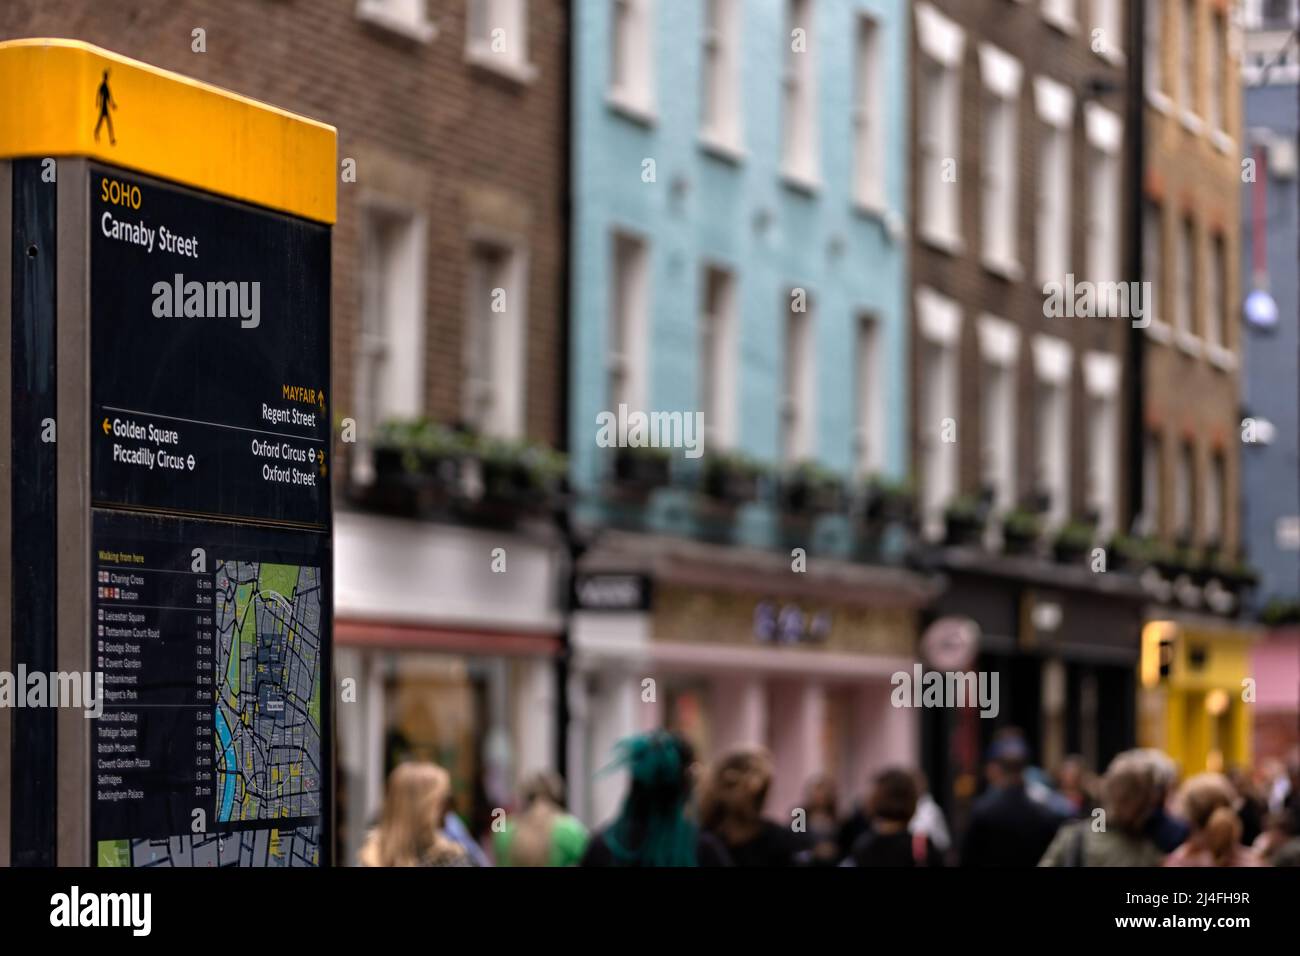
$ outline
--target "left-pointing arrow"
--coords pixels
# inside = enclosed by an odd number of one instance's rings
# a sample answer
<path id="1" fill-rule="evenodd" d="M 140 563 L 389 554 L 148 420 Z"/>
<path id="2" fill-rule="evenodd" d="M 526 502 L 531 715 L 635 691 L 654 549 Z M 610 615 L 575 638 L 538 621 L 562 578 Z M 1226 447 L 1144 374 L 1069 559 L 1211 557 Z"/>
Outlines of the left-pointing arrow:
<path id="1" fill-rule="evenodd" d="M 109 419 L 106 417 L 103 422 L 102 425 L 103 430 L 106 435 L 111 432 L 111 425 Z"/>

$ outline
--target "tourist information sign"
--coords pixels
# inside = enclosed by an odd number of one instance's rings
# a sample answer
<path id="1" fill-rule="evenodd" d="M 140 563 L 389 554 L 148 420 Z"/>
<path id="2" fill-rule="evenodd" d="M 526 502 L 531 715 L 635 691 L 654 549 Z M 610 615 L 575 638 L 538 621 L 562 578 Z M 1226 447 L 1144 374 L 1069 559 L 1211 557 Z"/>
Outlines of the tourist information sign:
<path id="1" fill-rule="evenodd" d="M 22 700 L 0 713 L 0 864 L 319 866 L 330 861 L 331 766 L 330 231 L 335 216 L 333 128 L 80 43 L 56 39 L 0 42 L 0 87 L 32 91 L 0 119 L 0 335 L 0 414 L 10 438 L 0 449 L 0 676 Z"/>

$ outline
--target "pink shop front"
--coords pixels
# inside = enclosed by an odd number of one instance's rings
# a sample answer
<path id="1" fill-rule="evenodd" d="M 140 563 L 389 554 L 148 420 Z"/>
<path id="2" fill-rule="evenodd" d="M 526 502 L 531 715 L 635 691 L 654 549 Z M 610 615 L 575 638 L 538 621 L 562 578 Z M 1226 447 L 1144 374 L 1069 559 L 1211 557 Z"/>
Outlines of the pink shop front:
<path id="1" fill-rule="evenodd" d="M 577 579 L 577 610 L 570 633 L 568 775 L 572 808 L 588 823 L 599 824 L 616 812 L 625 782 L 618 773 L 601 774 L 618 740 L 639 731 L 662 727 L 678 731 L 692 741 L 701 760 L 707 761 L 738 745 L 763 745 L 773 753 L 776 773 L 766 812 L 781 816 L 800 803 L 805 784 L 815 773 L 830 773 L 844 801 L 859 796 L 869 775 L 890 764 L 918 764 L 919 721 L 915 711 L 891 706 L 892 676 L 915 663 L 918 610 L 930 596 L 923 578 L 906 571 L 831 561 L 808 561 L 807 570 L 793 573 L 789 556 L 659 537 L 614 534 L 585 556 Z"/>

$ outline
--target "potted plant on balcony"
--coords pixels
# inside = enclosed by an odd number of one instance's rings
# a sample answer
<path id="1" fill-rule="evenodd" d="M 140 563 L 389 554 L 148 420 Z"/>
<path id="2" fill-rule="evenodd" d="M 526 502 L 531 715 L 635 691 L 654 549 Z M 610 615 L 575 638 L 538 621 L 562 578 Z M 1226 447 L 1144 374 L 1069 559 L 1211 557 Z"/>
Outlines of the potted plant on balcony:
<path id="1" fill-rule="evenodd" d="M 1076 563 L 1086 556 L 1093 545 L 1095 534 L 1095 528 L 1092 524 L 1081 521 L 1069 521 L 1058 532 L 1053 543 L 1054 556 L 1058 562 L 1068 564 Z"/>
<path id="2" fill-rule="evenodd" d="M 1108 564 L 1109 570 L 1133 572 L 1139 573 L 1150 563 L 1153 552 L 1153 543 L 1146 538 L 1116 533 L 1107 545 Z"/>
<path id="3" fill-rule="evenodd" d="M 1191 544 L 1185 544 L 1177 549 L 1175 558 L 1176 566 L 1175 577 L 1186 577 L 1193 583 L 1199 585 L 1204 582 L 1207 566 L 1201 554 Z"/>
<path id="4" fill-rule="evenodd" d="M 532 505 L 548 502 L 557 493 L 565 472 L 566 460 L 563 455 L 546 446 L 524 441 L 485 439 L 480 444 L 479 456 L 482 465 L 483 497 L 499 501 Z"/>
<path id="5" fill-rule="evenodd" d="M 1009 512 L 1003 520 L 1002 527 L 1003 546 L 1006 554 L 1013 555 L 1024 555 L 1032 553 L 1042 534 L 1042 523 L 1038 514 L 1025 508 L 1016 508 Z"/>
<path id="6" fill-rule="evenodd" d="M 1239 594 L 1257 586 L 1259 578 L 1258 573 L 1240 556 L 1230 557 L 1221 553 L 1216 558 L 1213 568 L 1213 576 L 1218 579 L 1225 588 Z"/>
<path id="7" fill-rule="evenodd" d="M 1269 627 L 1275 628 L 1288 627 L 1300 625 L 1300 602 L 1275 598 L 1268 602 L 1260 613 L 1259 618 L 1261 623 Z"/>
<path id="8" fill-rule="evenodd" d="M 472 436 L 441 423 L 418 419 L 385 421 L 377 430 L 373 446 L 375 477 L 373 484 L 359 493 L 360 500 L 379 510 L 424 513 L 457 494 L 463 461 L 471 454 Z"/>
<path id="9" fill-rule="evenodd" d="M 1181 557 L 1179 548 L 1164 541 L 1156 541 L 1151 544 L 1148 553 L 1149 565 L 1155 568 L 1161 577 L 1168 581 L 1172 581 L 1178 576 L 1182 569 Z"/>
<path id="10" fill-rule="evenodd" d="M 863 494 L 863 508 L 862 513 L 869 528 L 879 528 L 890 523 L 911 523 L 915 516 L 915 495 L 909 481 L 893 481 L 874 474 L 867 480 Z"/>
<path id="11" fill-rule="evenodd" d="M 647 447 L 620 447 L 616 449 L 614 459 L 614 481 L 620 487 L 640 493 L 647 493 L 668 484 L 671 476 L 670 452 L 667 448 L 645 446 Z"/>
<path id="12" fill-rule="evenodd" d="M 987 506 L 979 496 L 964 495 L 956 498 L 948 504 L 944 511 L 945 529 L 945 543 L 949 546 L 977 546 L 981 544 L 987 521 Z"/>
<path id="13" fill-rule="evenodd" d="M 709 455 L 703 468 L 701 489 L 708 498 L 734 507 L 756 500 L 760 493 L 760 486 L 769 469 L 760 462 L 737 452 L 716 452 Z"/>
<path id="14" fill-rule="evenodd" d="M 780 487 L 782 510 L 791 515 L 800 516 L 839 511 L 844 505 L 844 483 L 838 474 L 811 460 L 797 465 L 782 476 Z"/>

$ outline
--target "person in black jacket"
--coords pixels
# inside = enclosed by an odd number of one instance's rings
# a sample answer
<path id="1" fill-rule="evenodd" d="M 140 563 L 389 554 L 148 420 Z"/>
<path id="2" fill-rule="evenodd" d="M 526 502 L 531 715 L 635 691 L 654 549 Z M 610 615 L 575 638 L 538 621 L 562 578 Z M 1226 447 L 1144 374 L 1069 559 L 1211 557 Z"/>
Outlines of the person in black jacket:
<path id="1" fill-rule="evenodd" d="M 703 829 L 722 841 L 735 867 L 788 867 L 799 863 L 810 842 L 804 835 L 765 817 L 763 812 L 773 775 L 772 761 L 767 751 L 760 748 L 742 748 L 724 755 L 711 769 L 700 800 L 700 819 Z"/>
<path id="2" fill-rule="evenodd" d="M 924 832 L 909 833 L 909 824 L 915 813 L 920 794 L 916 774 L 904 768 L 889 768 L 875 778 L 869 801 L 870 819 L 868 830 L 858 838 L 845 864 L 863 867 L 907 867 L 924 866 L 935 867 L 943 865 L 941 854 Z"/>
<path id="3" fill-rule="evenodd" d="M 973 805 L 961 852 L 961 865 L 980 867 L 1035 867 L 1043 856 L 1065 818 L 1030 796 L 1025 787 L 1024 772 L 1029 760 L 1028 748 L 1020 731 L 1008 727 L 995 738 L 990 757 L 997 769 L 1000 784 L 984 793 Z"/>

